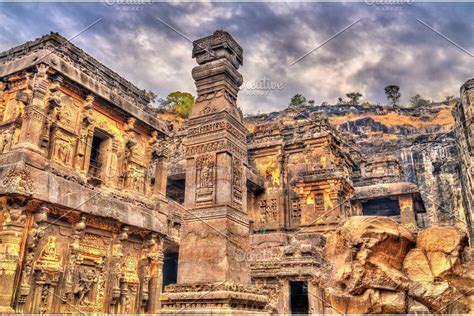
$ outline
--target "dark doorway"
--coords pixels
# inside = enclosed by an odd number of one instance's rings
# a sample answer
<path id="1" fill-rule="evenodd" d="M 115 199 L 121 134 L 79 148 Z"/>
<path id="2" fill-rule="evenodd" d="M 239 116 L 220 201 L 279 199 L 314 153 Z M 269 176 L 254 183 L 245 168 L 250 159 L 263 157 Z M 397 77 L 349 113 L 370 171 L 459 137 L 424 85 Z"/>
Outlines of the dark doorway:
<path id="1" fill-rule="evenodd" d="M 384 198 L 375 199 L 366 201 L 367 202 L 362 202 L 362 209 L 363 215 L 376 216 L 400 216 L 400 208 L 398 199 Z"/>
<path id="2" fill-rule="evenodd" d="M 307 283 L 303 281 L 290 281 L 290 290 L 291 314 L 308 314 L 309 310 L 308 292 Z"/>
<path id="3" fill-rule="evenodd" d="M 163 287 L 170 284 L 176 284 L 177 282 L 178 260 L 178 253 L 166 253 L 164 254 L 163 275 Z"/>

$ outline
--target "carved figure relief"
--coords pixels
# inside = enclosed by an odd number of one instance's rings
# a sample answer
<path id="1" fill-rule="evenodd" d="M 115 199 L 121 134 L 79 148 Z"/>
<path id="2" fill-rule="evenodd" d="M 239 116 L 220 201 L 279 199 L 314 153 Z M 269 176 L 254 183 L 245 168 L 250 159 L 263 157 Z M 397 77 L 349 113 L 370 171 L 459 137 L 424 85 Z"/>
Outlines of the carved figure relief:
<path id="1" fill-rule="evenodd" d="M 199 156 L 196 160 L 196 203 L 205 203 L 212 202 L 214 198 L 215 184 L 215 156 L 211 154 L 205 154 L 207 155 Z"/>
<path id="2" fill-rule="evenodd" d="M 77 299 L 77 304 L 82 305 L 90 305 L 90 295 L 92 291 L 93 286 L 97 285 L 98 279 L 98 275 L 97 271 L 93 268 L 85 268 L 81 271 L 79 271 L 79 278 L 77 282 L 73 292 Z"/>
<path id="3" fill-rule="evenodd" d="M 72 152 L 72 144 L 70 139 L 63 137 L 65 138 L 60 138 L 60 136 L 55 140 L 53 154 L 53 158 L 55 161 L 60 163 L 64 165 L 69 165 L 71 164 Z"/>

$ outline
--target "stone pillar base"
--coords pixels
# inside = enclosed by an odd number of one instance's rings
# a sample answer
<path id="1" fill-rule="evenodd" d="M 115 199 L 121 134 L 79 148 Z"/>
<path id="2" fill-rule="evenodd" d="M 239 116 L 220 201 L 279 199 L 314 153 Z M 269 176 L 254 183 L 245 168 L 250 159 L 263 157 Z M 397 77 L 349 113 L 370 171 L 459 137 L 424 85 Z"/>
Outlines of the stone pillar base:
<path id="1" fill-rule="evenodd" d="M 265 292 L 253 286 L 240 284 L 231 282 L 215 282 L 217 283 L 200 284 L 180 285 L 176 284 L 167 286 L 160 298 L 162 309 L 158 312 L 161 314 L 259 314 L 270 314 L 266 307 L 268 301 L 268 297 Z"/>

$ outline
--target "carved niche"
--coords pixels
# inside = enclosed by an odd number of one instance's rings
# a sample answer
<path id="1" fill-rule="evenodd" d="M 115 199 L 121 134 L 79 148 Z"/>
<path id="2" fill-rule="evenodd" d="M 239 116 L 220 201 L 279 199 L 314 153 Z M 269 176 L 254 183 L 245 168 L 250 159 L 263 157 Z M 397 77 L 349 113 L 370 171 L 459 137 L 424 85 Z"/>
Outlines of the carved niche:
<path id="1" fill-rule="evenodd" d="M 59 128 L 54 130 L 53 145 L 51 151 L 51 158 L 56 162 L 65 166 L 71 166 L 73 161 L 74 149 L 75 145 L 75 141 L 74 137 L 65 131 Z"/>
<path id="2" fill-rule="evenodd" d="M 68 264 L 68 270 L 66 285 L 70 285 L 67 296 L 70 303 L 65 306 L 65 312 L 77 312 L 78 309 L 82 312 L 100 312 L 104 310 L 105 297 L 106 293 L 106 276 L 107 246 L 102 237 L 87 233 L 79 240 L 77 232 L 83 229 L 81 221 L 75 226 L 80 225 L 75 230 L 75 235 L 73 242 L 70 246 L 70 256 Z"/>
<path id="3" fill-rule="evenodd" d="M 205 205 L 213 202 L 215 194 L 216 172 L 216 159 L 215 155 L 211 154 L 206 154 L 196 158 L 196 205 L 203 204 Z"/>

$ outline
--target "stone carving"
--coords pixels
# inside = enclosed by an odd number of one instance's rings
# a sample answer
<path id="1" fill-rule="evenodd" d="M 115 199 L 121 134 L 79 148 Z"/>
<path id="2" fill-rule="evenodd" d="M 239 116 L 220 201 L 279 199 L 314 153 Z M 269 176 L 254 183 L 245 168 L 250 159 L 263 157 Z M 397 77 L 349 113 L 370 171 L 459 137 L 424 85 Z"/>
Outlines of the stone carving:
<path id="1" fill-rule="evenodd" d="M 128 233 L 129 229 L 126 227 L 124 227 L 119 235 L 117 236 L 112 249 L 112 254 L 113 262 L 112 260 L 111 283 L 111 311 L 118 312 L 118 307 L 119 301 L 121 294 L 121 285 L 122 269 L 123 261 L 122 263 L 123 253 L 123 243 L 128 237 Z"/>
<path id="2" fill-rule="evenodd" d="M 199 156 L 196 160 L 196 203 L 207 203 L 212 202 L 214 198 L 215 184 L 215 178 L 216 174 L 215 165 L 215 156 L 211 154 L 205 154 L 207 155 Z"/>
<path id="3" fill-rule="evenodd" d="M 93 268 L 85 268 L 79 272 L 79 278 L 73 292 L 77 299 L 77 303 L 80 305 L 86 305 L 90 304 L 89 298 L 92 288 L 98 281 L 98 275 L 97 271 Z"/>
<path id="4" fill-rule="evenodd" d="M 154 161 L 161 158 L 165 158 L 169 156 L 169 153 L 167 147 L 167 141 L 158 139 L 158 133 L 157 131 L 153 131 L 152 130 L 150 139 L 148 142 L 149 148 L 150 146 L 151 156 L 151 161 Z"/>
<path id="5" fill-rule="evenodd" d="M 58 162 L 64 165 L 69 165 L 71 161 L 72 153 L 72 147 L 71 143 L 69 139 L 56 139 L 55 144 L 55 149 L 53 155 L 54 159 Z"/>
<path id="6" fill-rule="evenodd" d="M 31 175 L 24 162 L 25 161 L 21 161 L 13 167 L 9 169 L 8 173 L 7 173 L 2 182 L 4 186 L 10 190 L 17 190 L 21 191 L 25 193 L 29 193 L 33 191 L 33 185 Z"/>

